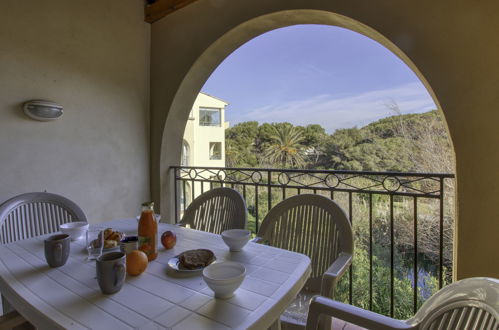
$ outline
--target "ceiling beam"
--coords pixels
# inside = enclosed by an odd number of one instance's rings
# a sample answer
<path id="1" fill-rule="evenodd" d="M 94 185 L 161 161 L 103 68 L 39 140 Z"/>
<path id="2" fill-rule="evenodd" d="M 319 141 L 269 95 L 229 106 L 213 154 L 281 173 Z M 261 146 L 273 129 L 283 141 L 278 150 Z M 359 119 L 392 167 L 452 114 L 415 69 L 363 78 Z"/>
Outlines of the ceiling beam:
<path id="1" fill-rule="evenodd" d="M 152 23 L 179 9 L 188 5 L 198 0 L 158 0 L 154 1 L 148 0 L 145 6 L 145 22 Z"/>

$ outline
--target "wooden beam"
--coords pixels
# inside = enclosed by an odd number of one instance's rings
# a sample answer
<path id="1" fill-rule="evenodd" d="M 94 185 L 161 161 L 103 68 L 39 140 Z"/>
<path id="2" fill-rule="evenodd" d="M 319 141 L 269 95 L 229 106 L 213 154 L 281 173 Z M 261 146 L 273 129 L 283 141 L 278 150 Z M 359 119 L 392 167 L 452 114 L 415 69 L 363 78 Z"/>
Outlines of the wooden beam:
<path id="1" fill-rule="evenodd" d="M 156 0 L 154 3 L 145 5 L 145 22 L 152 23 L 179 9 L 188 5 L 198 0 Z"/>

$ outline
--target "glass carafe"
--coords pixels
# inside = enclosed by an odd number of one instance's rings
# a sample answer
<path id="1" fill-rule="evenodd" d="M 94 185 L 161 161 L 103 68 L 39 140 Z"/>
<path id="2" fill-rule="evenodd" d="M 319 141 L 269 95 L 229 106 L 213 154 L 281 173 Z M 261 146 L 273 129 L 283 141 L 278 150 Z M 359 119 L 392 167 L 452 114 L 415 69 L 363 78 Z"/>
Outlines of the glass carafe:
<path id="1" fill-rule="evenodd" d="M 154 202 L 146 202 L 142 204 L 142 210 L 138 225 L 138 246 L 139 250 L 143 251 L 147 256 L 149 261 L 155 260 L 157 257 L 157 244 L 158 240 L 157 229 L 157 222 L 155 218 L 154 211 Z"/>

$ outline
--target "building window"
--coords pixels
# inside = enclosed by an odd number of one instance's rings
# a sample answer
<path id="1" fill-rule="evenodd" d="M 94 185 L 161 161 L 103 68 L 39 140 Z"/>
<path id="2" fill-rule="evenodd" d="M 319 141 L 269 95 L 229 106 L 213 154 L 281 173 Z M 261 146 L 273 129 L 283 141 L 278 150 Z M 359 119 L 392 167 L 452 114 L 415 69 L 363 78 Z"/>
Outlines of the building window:
<path id="1" fill-rule="evenodd" d="M 222 158 L 222 149 L 221 142 L 210 142 L 209 145 L 209 152 L 210 160 L 221 160 Z"/>
<path id="2" fill-rule="evenodd" d="M 182 145 L 181 156 L 181 166 L 189 166 L 189 160 L 190 151 L 189 144 L 184 140 Z"/>
<path id="3" fill-rule="evenodd" d="M 199 113 L 199 118 L 200 126 L 221 126 L 221 109 L 215 108 L 200 108 Z"/>

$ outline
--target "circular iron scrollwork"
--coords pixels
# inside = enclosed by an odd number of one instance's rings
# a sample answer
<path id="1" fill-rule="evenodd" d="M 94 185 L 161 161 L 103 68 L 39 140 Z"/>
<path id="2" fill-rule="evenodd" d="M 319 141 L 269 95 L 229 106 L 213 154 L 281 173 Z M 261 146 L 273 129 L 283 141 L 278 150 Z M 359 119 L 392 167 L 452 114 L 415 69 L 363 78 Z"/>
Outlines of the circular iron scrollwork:
<path id="1" fill-rule="evenodd" d="M 225 177 L 226 179 L 226 174 L 224 170 L 219 170 L 217 173 L 217 177 L 219 181 L 224 181 Z"/>
<path id="2" fill-rule="evenodd" d="M 252 182 L 256 184 L 256 183 L 260 183 L 262 180 L 262 176 L 260 172 L 253 172 L 251 176 L 251 178 Z"/>
<path id="3" fill-rule="evenodd" d="M 278 182 L 282 185 L 287 185 L 290 181 L 289 175 L 285 172 L 283 172 L 279 174 L 278 178 Z"/>
<path id="4" fill-rule="evenodd" d="M 383 180 L 383 187 L 388 191 L 394 192 L 399 190 L 401 186 L 400 180 L 397 177 L 389 176 Z"/>
<path id="5" fill-rule="evenodd" d="M 190 179 L 195 179 L 197 176 L 197 171 L 194 169 L 190 169 L 188 173 Z"/>
<path id="6" fill-rule="evenodd" d="M 324 179 L 325 184 L 329 187 L 332 188 L 334 188 L 338 186 L 340 182 L 340 180 L 336 174 L 328 174 Z"/>

